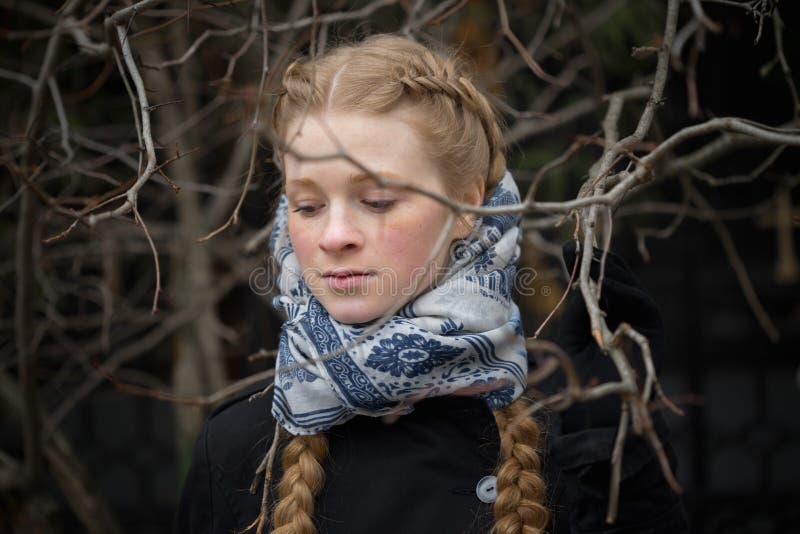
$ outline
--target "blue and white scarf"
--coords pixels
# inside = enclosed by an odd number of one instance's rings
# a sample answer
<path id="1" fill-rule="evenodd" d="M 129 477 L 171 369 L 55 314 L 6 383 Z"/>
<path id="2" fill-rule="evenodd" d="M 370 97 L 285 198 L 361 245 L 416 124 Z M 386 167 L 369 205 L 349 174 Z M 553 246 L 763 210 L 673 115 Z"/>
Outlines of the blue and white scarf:
<path id="1" fill-rule="evenodd" d="M 294 435 L 320 433 L 359 414 L 374 416 L 410 413 L 414 403 L 425 398 L 455 394 L 483 397 L 492 410 L 505 406 L 520 396 L 526 387 L 527 359 L 519 311 L 511 296 L 520 249 L 519 214 L 503 214 L 477 218 L 473 233 L 460 243 L 443 282 L 412 300 L 362 342 L 335 356 L 322 358 L 353 342 L 373 324 L 344 324 L 333 319 L 310 291 L 300 275 L 301 270 L 287 232 L 287 201 L 284 194 L 278 207 L 270 240 L 270 249 L 280 266 L 278 281 L 281 296 L 276 298 L 276 305 L 283 305 L 288 320 L 283 324 L 276 367 L 272 413 L 278 423 Z M 507 171 L 490 198 L 483 205 L 489 207 L 511 205 L 520 201 L 517 185 Z"/>

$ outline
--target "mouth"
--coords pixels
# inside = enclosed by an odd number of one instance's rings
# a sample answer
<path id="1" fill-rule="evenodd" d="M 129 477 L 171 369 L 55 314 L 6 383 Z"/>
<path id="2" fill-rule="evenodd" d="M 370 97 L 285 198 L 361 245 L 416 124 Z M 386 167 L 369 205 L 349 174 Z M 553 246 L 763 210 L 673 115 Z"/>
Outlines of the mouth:
<path id="1" fill-rule="evenodd" d="M 357 271 L 346 269 L 336 269 L 323 273 L 323 279 L 331 289 L 340 291 L 345 290 L 351 290 L 359 287 L 366 283 L 374 274 L 367 271 Z"/>

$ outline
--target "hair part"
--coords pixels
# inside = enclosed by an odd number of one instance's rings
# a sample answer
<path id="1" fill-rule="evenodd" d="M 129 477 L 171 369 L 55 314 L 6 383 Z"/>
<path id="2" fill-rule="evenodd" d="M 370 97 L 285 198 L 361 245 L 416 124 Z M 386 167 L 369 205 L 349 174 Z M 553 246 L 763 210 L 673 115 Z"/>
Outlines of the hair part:
<path id="1" fill-rule="evenodd" d="M 502 137 L 497 115 L 487 99 L 473 84 L 471 73 L 465 61 L 453 54 L 435 53 L 425 46 L 403 37 L 392 35 L 375 35 L 355 44 L 339 46 L 323 56 L 307 62 L 295 61 L 286 70 L 273 112 L 273 126 L 279 142 L 286 143 L 290 125 L 310 114 L 324 114 L 331 111 L 371 113 L 375 114 L 399 112 L 401 118 L 408 121 L 419 136 L 428 155 L 441 172 L 449 196 L 455 198 L 464 185 L 483 176 L 487 197 L 502 178 L 506 164 Z M 279 145 L 275 151 L 280 157 L 281 149 Z"/>

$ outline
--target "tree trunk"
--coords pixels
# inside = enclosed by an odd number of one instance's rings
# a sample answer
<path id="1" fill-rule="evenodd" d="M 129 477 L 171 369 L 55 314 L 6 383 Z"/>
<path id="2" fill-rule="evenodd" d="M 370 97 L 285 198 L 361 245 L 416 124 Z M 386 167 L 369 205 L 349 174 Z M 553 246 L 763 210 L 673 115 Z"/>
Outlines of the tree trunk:
<path id="1" fill-rule="evenodd" d="M 213 286 L 214 278 L 211 254 L 208 245 L 196 243 L 195 239 L 209 231 L 198 192 L 183 188 L 176 196 L 176 231 L 169 249 L 171 253 L 169 279 L 170 301 L 174 310 L 192 309 L 198 305 L 198 297 Z M 221 341 L 217 333 L 219 321 L 214 305 L 209 305 L 194 321 L 179 329 L 173 341 L 173 391 L 179 395 L 203 395 L 222 388 L 226 382 Z M 177 100 L 182 102 L 161 107 L 154 113 L 155 137 L 173 148 L 177 142 L 182 153 L 198 145 L 191 129 L 179 139 L 166 140 L 167 132 L 198 111 L 198 107 L 188 70 L 190 66 L 184 65 L 176 85 L 166 70 L 148 69 L 145 73 L 148 87 L 153 91 L 153 103 L 160 103 Z M 189 454 L 206 416 L 197 408 L 175 405 L 177 423 L 176 436 L 179 476 L 188 468 Z M 170 164 L 165 171 L 171 179 L 186 183 L 198 182 L 197 167 L 190 156 L 181 158 Z M 182 52 L 176 45 L 185 41 L 183 25 L 172 25 L 169 41 L 165 47 L 170 57 L 178 57 Z M 164 60 L 156 47 L 151 47 L 152 54 L 147 59 L 147 63 L 157 63 Z"/>

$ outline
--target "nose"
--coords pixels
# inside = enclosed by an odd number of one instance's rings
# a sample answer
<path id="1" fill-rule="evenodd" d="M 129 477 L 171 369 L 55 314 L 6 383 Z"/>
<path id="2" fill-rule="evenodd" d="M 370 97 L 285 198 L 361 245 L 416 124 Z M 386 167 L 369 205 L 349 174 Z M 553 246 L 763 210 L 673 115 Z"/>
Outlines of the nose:
<path id="1" fill-rule="evenodd" d="M 319 248 L 326 252 L 333 254 L 360 248 L 364 242 L 364 235 L 362 229 L 360 229 L 346 209 L 331 209 L 328 214 L 326 223 L 318 242 Z"/>

